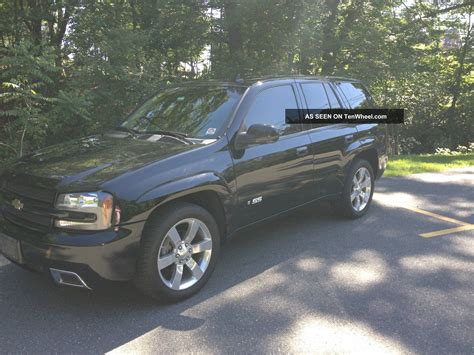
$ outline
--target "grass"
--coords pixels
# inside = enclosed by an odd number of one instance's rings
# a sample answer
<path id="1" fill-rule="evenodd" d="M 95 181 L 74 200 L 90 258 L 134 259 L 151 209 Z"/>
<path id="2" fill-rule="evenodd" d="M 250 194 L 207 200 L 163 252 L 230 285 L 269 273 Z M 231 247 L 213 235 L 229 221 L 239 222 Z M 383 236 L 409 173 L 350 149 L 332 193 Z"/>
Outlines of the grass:
<path id="1" fill-rule="evenodd" d="M 467 153 L 469 154 L 449 155 L 418 155 L 394 156 L 389 159 L 389 162 L 386 170 L 383 176 L 400 176 L 417 173 L 430 172 L 437 172 L 453 168 L 458 168 L 470 166 L 474 166 L 474 153 Z"/>

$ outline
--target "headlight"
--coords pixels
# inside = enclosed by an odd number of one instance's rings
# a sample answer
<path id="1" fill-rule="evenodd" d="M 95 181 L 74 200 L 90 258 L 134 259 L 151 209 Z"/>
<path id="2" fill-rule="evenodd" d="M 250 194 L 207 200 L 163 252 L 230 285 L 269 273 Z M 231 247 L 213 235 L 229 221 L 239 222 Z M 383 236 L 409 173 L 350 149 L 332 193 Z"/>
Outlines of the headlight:
<path id="1" fill-rule="evenodd" d="M 55 226 L 61 228 L 87 230 L 104 230 L 109 228 L 112 224 L 113 198 L 110 194 L 103 192 L 92 192 L 88 193 L 74 193 L 60 194 L 56 201 L 55 208 L 62 211 L 67 212 L 64 217 L 55 220 Z"/>

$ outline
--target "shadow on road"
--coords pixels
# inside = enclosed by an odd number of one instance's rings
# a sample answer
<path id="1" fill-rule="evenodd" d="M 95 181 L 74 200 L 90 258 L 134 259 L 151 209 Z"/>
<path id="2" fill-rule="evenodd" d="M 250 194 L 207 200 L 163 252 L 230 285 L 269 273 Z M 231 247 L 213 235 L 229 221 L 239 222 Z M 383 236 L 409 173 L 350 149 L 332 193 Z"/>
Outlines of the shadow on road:
<path id="1" fill-rule="evenodd" d="M 428 240 L 417 237 L 418 232 L 446 228 L 446 223 L 428 220 L 410 212 L 375 204 L 368 215 L 357 221 L 339 220 L 327 204 L 306 208 L 267 224 L 244 231 L 223 248 L 220 262 L 208 285 L 195 297 L 175 305 L 158 305 L 142 297 L 128 284 L 113 285 L 106 291 L 92 293 L 54 287 L 41 276 L 29 273 L 9 264 L 0 266 L 0 348 L 2 352 L 105 352 L 124 346 L 123 350 L 171 352 L 185 352 L 193 342 L 192 351 L 237 352 L 253 350 L 257 352 L 310 350 L 323 352 L 328 344 L 340 344 L 325 350 L 357 349 L 449 353 L 468 353 L 472 351 L 473 278 L 474 254 L 471 234 Z M 399 191 L 416 194 L 422 193 L 424 199 L 430 199 L 432 195 L 422 192 L 440 187 L 398 179 L 387 179 L 377 190 L 384 193 Z M 445 205 L 468 198 L 461 186 L 449 186 Z"/>
<path id="2" fill-rule="evenodd" d="M 384 192 L 388 194 L 404 194 L 413 197 L 412 203 L 420 204 L 419 207 L 454 218 L 457 218 L 469 223 L 474 223 L 474 168 L 466 168 L 462 169 L 449 171 L 443 174 L 437 173 L 427 173 L 395 178 L 384 178 L 380 180 L 376 190 L 379 192 Z"/>

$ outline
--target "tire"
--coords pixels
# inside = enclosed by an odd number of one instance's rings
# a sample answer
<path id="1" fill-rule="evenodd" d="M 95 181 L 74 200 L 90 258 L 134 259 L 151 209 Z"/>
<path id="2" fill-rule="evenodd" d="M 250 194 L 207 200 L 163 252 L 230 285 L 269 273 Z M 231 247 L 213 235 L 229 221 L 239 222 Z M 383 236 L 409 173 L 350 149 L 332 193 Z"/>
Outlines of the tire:
<path id="1" fill-rule="evenodd" d="M 189 203 L 177 203 L 154 214 L 148 222 L 143 232 L 135 279 L 135 285 L 143 294 L 161 302 L 177 302 L 185 299 L 197 293 L 206 283 L 214 270 L 220 252 L 220 238 L 219 229 L 215 220 L 211 214 L 202 207 Z M 187 236 L 188 232 L 195 232 L 194 237 Z"/>
<path id="2" fill-rule="evenodd" d="M 368 210 L 371 203 L 374 190 L 374 175 L 372 167 L 366 160 L 360 159 L 356 159 L 352 164 L 347 175 L 341 197 L 336 203 L 335 206 L 337 210 L 344 218 L 355 219 L 362 217 Z M 362 175 L 360 174 L 364 174 L 366 178 L 370 176 L 370 181 L 364 180 L 360 183 L 358 188 L 354 181 L 360 179 Z M 356 203 L 358 199 L 359 204 Z M 354 196 L 359 196 L 355 198 Z"/>

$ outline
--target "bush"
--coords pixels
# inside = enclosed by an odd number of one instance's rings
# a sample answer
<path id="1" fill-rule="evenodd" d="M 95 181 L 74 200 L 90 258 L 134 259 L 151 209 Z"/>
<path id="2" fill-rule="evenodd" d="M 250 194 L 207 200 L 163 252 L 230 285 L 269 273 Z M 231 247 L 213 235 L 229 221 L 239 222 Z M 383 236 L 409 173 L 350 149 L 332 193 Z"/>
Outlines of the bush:
<path id="1" fill-rule="evenodd" d="M 452 150 L 448 148 L 436 148 L 435 153 L 435 155 L 458 155 L 463 154 L 474 153 L 474 143 L 471 143 L 467 146 L 458 145 L 456 149 Z"/>

